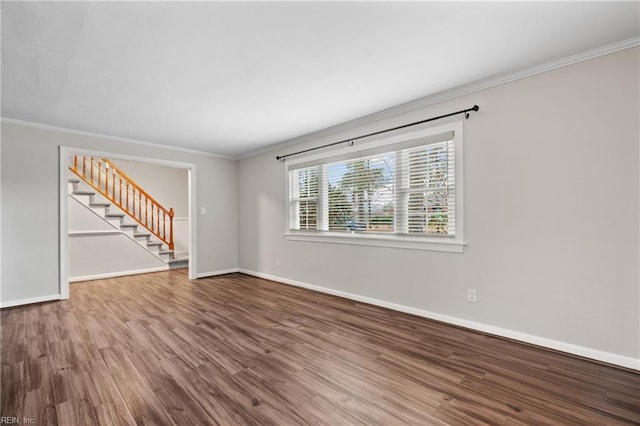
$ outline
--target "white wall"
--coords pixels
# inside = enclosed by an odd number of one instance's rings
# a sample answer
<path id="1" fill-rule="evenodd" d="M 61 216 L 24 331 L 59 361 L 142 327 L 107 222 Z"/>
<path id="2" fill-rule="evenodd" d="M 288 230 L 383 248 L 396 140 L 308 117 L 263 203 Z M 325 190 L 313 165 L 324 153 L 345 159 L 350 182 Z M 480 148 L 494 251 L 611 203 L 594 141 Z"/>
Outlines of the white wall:
<path id="1" fill-rule="evenodd" d="M 1 125 L 1 155 L 2 261 L 0 302 L 4 306 L 24 301 L 31 301 L 59 294 L 59 261 L 60 253 L 59 230 L 59 146 L 75 147 L 149 159 L 168 160 L 196 164 L 196 196 L 198 208 L 207 206 L 207 214 L 197 216 L 197 273 L 201 275 L 237 268 L 237 161 L 212 156 L 173 150 L 142 144 L 132 144 L 125 141 L 5 123 Z"/>
<path id="2" fill-rule="evenodd" d="M 155 271 L 168 269 L 168 265 L 121 231 L 108 222 L 89 208 L 82 202 L 69 195 L 67 212 L 68 218 L 68 252 L 69 266 L 68 273 L 70 282 Z"/>
<path id="3" fill-rule="evenodd" d="M 69 268 L 69 282 L 97 279 L 121 275 L 126 275 L 163 270 L 169 270 L 167 265 L 122 233 L 110 234 L 105 233 L 82 236 L 71 234 L 68 241 L 69 257 L 74 259 Z"/>
<path id="4" fill-rule="evenodd" d="M 174 220 L 174 239 L 176 256 L 188 255 L 188 217 L 189 213 L 188 194 L 188 170 L 184 169 L 160 166 L 156 164 L 125 160 L 115 160 L 114 163 L 144 189 L 156 200 L 167 208 L 173 207 L 175 213 Z"/>
<path id="5" fill-rule="evenodd" d="M 100 216 L 99 216 L 86 205 L 77 199 L 70 196 L 68 198 L 68 233 L 80 233 L 101 232 L 116 231 L 116 228 L 110 223 Z"/>
<path id="6" fill-rule="evenodd" d="M 318 286 L 335 293 L 343 292 L 409 308 L 434 316 L 638 368 L 640 355 L 639 212 L 639 129 L 638 48 L 634 48 L 512 82 L 351 130 L 240 160 L 239 172 L 240 206 L 239 250 L 240 268 L 287 281 Z M 464 123 L 465 240 L 469 243 L 462 254 L 292 241 L 285 241 L 285 165 L 275 160 L 274 156 L 466 108 L 479 104 L 481 110 Z M 478 289 L 478 302 L 474 304 L 466 301 L 466 288 Z"/>

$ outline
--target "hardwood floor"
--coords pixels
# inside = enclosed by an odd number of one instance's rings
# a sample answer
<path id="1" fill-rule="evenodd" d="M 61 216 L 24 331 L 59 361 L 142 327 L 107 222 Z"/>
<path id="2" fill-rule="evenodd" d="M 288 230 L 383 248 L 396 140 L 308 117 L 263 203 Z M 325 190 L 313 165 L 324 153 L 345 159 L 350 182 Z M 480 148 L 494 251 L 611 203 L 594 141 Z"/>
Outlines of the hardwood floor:
<path id="1" fill-rule="evenodd" d="M 189 281 L 184 269 L 159 273 L 71 284 L 71 300 L 1 310 L 1 415 L 33 419 L 36 425 L 218 424 L 222 425 L 251 424 L 269 425 L 317 424 L 338 425 L 363 424 L 395 425 L 488 424 L 640 424 L 640 374 L 470 331 L 421 318 L 239 274 Z"/>

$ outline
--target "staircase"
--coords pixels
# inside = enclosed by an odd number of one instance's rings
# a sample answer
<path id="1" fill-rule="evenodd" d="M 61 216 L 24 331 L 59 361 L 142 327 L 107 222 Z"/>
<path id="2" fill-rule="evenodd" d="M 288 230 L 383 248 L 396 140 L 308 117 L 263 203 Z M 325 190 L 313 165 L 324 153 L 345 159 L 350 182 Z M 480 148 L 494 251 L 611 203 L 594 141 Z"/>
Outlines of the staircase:
<path id="1" fill-rule="evenodd" d="M 166 264 L 168 269 L 176 269 L 188 266 L 188 258 L 175 259 L 173 235 L 173 209 L 167 209 L 158 203 L 153 198 L 109 160 L 82 156 L 71 156 L 69 169 L 72 174 L 68 181 L 68 189 L 69 195 L 107 223 L 115 230 L 117 230 Z"/>

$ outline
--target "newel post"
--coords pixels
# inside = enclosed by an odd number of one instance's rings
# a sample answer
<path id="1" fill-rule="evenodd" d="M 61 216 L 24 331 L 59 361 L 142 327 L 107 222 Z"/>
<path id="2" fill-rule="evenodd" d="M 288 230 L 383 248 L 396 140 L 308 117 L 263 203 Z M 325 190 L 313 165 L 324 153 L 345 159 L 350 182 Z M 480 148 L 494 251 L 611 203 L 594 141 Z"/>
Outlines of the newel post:
<path id="1" fill-rule="evenodd" d="M 169 212 L 170 222 L 170 231 L 169 248 L 170 250 L 174 250 L 174 244 L 173 225 L 174 212 L 173 208 L 170 208 Z"/>

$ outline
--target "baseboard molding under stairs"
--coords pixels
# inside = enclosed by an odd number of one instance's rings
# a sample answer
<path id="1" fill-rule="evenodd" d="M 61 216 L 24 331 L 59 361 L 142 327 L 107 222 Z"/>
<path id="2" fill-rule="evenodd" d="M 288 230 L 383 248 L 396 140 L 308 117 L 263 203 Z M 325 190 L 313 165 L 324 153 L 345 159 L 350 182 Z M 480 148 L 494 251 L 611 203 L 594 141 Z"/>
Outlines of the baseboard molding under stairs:
<path id="1" fill-rule="evenodd" d="M 187 256 L 175 256 L 174 250 L 169 250 L 165 244 L 157 239 L 125 212 L 116 206 L 103 196 L 95 191 L 79 179 L 72 177 L 68 177 L 68 192 L 69 196 L 102 220 L 111 231 L 98 231 L 96 232 L 122 234 L 162 262 L 166 266 L 156 268 L 117 272 L 106 274 L 99 274 L 72 278 L 70 281 L 75 281 L 105 278 L 113 276 L 127 275 L 188 267 L 189 260 Z M 79 232 L 70 232 L 70 236 Z"/>

